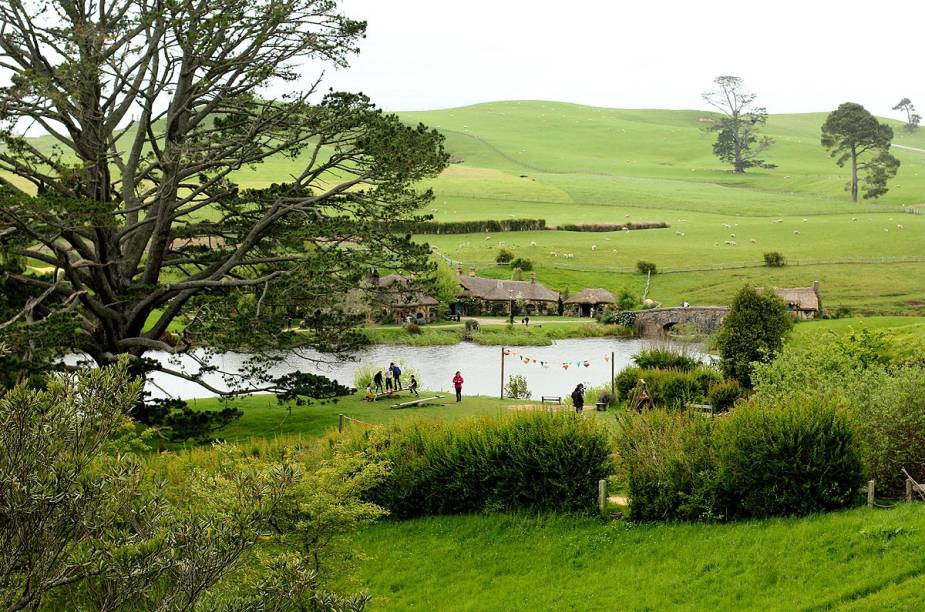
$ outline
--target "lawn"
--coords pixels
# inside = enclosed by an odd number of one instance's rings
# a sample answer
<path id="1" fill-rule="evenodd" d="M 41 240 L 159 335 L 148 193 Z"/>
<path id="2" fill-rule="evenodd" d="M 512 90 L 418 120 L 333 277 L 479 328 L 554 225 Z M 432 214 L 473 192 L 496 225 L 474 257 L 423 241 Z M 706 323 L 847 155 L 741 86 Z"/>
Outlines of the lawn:
<path id="1" fill-rule="evenodd" d="M 888 510 L 863 508 L 800 519 L 778 519 L 721 525 L 691 524 L 640 524 L 567 516 L 487 515 L 447 516 L 378 524 L 360 533 L 355 543 L 366 557 L 353 581 L 375 594 L 373 609 L 507 610 L 812 609 L 921 609 L 921 595 L 925 580 L 925 504 L 911 504 Z"/>

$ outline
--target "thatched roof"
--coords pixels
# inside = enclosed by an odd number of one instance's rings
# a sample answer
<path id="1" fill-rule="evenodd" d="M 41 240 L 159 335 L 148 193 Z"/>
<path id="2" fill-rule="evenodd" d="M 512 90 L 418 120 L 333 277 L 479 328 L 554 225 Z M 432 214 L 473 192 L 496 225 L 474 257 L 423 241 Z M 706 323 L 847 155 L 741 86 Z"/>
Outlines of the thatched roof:
<path id="1" fill-rule="evenodd" d="M 775 288 L 774 293 L 781 298 L 794 310 L 811 311 L 819 311 L 819 298 L 813 287 L 802 287 L 800 288 Z"/>
<path id="2" fill-rule="evenodd" d="M 602 288 L 586 288 L 576 294 L 564 302 L 567 304 L 588 304 L 592 305 L 601 304 L 614 304 L 616 301 L 614 295 Z"/>
<path id="3" fill-rule="evenodd" d="M 499 280 L 474 276 L 458 275 L 459 282 L 463 289 L 460 296 L 477 298 L 486 301 L 508 301 L 512 299 L 539 302 L 558 302 L 559 294 L 538 283 L 534 278 L 529 281 Z"/>
<path id="4" fill-rule="evenodd" d="M 410 288 L 408 279 L 399 275 L 393 274 L 378 278 L 378 284 L 374 285 L 378 288 L 375 299 L 394 308 L 427 306 L 436 306 L 439 302 L 434 298 L 419 291 L 415 291 Z"/>

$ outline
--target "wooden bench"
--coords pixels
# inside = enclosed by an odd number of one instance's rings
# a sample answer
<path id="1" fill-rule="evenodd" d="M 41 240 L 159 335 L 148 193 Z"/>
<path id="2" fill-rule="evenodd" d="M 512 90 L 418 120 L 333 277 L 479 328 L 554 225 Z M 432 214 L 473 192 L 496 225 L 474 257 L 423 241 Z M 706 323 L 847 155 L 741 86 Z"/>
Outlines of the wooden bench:
<path id="1" fill-rule="evenodd" d="M 595 406 L 596 411 L 606 411 L 607 409 L 607 403 L 605 402 L 597 402 L 596 401 Z"/>
<path id="2" fill-rule="evenodd" d="M 561 404 L 562 402 L 562 396 L 541 396 L 541 403 L 544 404 L 550 403 Z"/>

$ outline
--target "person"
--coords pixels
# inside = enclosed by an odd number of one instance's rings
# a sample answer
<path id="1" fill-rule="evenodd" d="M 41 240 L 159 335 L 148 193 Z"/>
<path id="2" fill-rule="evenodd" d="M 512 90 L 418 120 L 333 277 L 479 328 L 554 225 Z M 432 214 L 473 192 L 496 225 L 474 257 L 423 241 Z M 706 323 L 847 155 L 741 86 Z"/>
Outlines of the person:
<path id="1" fill-rule="evenodd" d="M 375 401 L 375 394 L 372 383 L 369 383 L 366 388 L 366 393 L 365 400 L 369 402 Z"/>
<path id="2" fill-rule="evenodd" d="M 571 395 L 572 400 L 575 407 L 576 413 L 582 413 L 584 402 L 584 385 L 579 383 L 574 390 Z"/>
<path id="3" fill-rule="evenodd" d="M 452 381 L 455 389 L 456 395 L 456 402 L 460 402 L 462 394 L 462 387 L 464 380 L 461 375 L 460 371 L 457 371 Z"/>
<path id="4" fill-rule="evenodd" d="M 403 389 L 400 377 L 402 372 L 399 366 L 393 363 L 391 366 L 392 368 L 394 380 L 394 386 L 396 390 L 403 390 Z"/>
<path id="5" fill-rule="evenodd" d="M 654 408 L 654 403 L 648 391 L 647 383 L 644 379 L 640 379 L 638 385 L 633 407 L 637 412 L 641 412 L 645 408 Z"/>
<path id="6" fill-rule="evenodd" d="M 417 390 L 418 384 L 413 373 L 410 378 L 410 382 L 409 391 L 413 394 L 417 396 L 419 394 Z"/>
<path id="7" fill-rule="evenodd" d="M 377 371 L 373 379 L 373 384 L 375 385 L 375 389 L 377 393 L 383 393 L 383 376 L 381 371 Z"/>
<path id="8" fill-rule="evenodd" d="M 393 368 L 393 364 L 390 364 L 385 374 L 385 390 L 390 393 L 394 390 L 393 381 L 394 373 Z"/>

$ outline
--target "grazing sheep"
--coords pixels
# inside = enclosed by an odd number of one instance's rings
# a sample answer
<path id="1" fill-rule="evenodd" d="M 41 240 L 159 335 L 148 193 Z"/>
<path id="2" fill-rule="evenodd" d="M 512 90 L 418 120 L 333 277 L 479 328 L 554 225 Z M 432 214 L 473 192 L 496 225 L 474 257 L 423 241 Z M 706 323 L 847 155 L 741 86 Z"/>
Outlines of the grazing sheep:
<path id="1" fill-rule="evenodd" d="M 557 252 L 551 251 L 553 252 L 549 252 L 549 255 L 553 257 L 557 257 L 558 256 Z"/>
<path id="2" fill-rule="evenodd" d="M 617 249 L 613 249 L 612 251 L 615 255 L 617 253 Z"/>
<path id="3" fill-rule="evenodd" d="M 774 223 L 782 223 L 783 221 L 783 219 L 777 219 L 772 222 Z"/>
<path id="4" fill-rule="evenodd" d="M 904 227 L 902 224 L 897 224 L 897 229 L 901 230 L 905 228 Z"/>
<path id="5" fill-rule="evenodd" d="M 537 245 L 538 244 L 534 241 L 531 241 L 530 244 L 531 247 L 536 247 Z"/>
<path id="6" fill-rule="evenodd" d="M 628 227 L 623 227 L 622 230 L 623 232 L 627 232 L 630 231 Z"/>
<path id="7" fill-rule="evenodd" d="M 727 223 L 722 223 L 723 227 L 727 229 L 731 229 L 732 226 L 731 225 Z"/>
<path id="8" fill-rule="evenodd" d="M 736 237 L 736 235 L 734 234 L 730 234 L 730 238 L 735 239 Z"/>
<path id="9" fill-rule="evenodd" d="M 885 233 L 886 232 L 889 232 L 889 229 L 888 228 L 884 228 Z"/>
<path id="10" fill-rule="evenodd" d="M 802 222 L 806 223 L 804 222 L 808 222 L 808 219 L 807 218 L 803 218 L 802 221 Z"/>
<path id="11" fill-rule="evenodd" d="M 852 221 L 855 222 L 859 221 L 858 220 L 858 218 L 856 217 L 852 217 Z"/>
<path id="12" fill-rule="evenodd" d="M 757 240 L 753 238 L 749 241 L 753 244 L 757 244 Z"/>
<path id="13" fill-rule="evenodd" d="M 736 246 L 736 242 L 733 240 L 727 240 L 723 243 L 726 244 L 728 246 Z"/>
<path id="14" fill-rule="evenodd" d="M 795 230 L 793 231 L 794 235 L 800 235 L 800 231 L 799 230 Z"/>
<path id="15" fill-rule="evenodd" d="M 592 245 L 591 248 L 592 251 L 596 251 L 597 249 L 597 245 Z"/>

